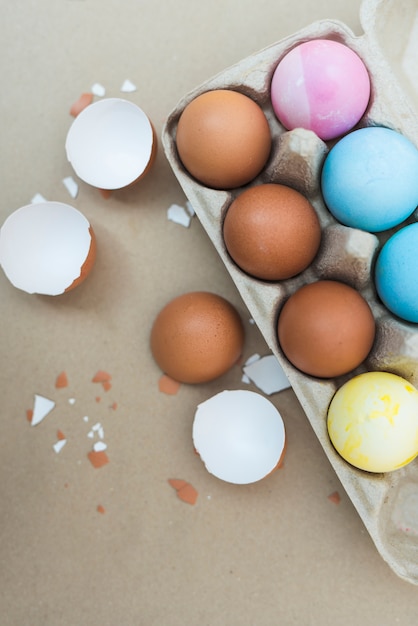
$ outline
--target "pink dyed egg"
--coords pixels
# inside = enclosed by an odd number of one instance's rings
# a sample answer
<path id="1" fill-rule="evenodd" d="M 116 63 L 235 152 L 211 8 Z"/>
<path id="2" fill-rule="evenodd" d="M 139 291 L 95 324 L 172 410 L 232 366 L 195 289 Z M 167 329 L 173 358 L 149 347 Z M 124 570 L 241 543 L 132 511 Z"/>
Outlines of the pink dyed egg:
<path id="1" fill-rule="evenodd" d="M 370 80 L 368 72 L 363 62 L 357 54 L 347 46 L 332 40 L 318 39 L 300 44 L 285 55 L 278 65 L 273 75 L 271 86 L 271 99 L 274 111 L 279 120 L 287 129 L 302 128 L 313 130 L 322 140 L 329 140 L 340 136 L 352 129 L 359 122 L 367 107 L 370 96 Z"/>

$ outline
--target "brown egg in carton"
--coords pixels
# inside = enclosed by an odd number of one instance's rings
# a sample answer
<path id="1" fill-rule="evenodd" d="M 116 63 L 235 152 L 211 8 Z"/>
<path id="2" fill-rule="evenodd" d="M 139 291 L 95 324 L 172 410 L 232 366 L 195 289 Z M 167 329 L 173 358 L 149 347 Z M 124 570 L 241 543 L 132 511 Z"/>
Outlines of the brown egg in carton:
<path id="1" fill-rule="evenodd" d="M 418 147 L 418 126 L 413 98 L 417 96 L 407 70 L 413 66 L 412 29 L 418 30 L 418 7 L 415 0 L 364 0 L 361 9 L 361 22 L 365 34 L 357 36 L 343 23 L 333 20 L 322 20 L 252 55 L 205 82 L 183 98 L 169 116 L 163 131 L 163 145 L 171 167 L 270 348 L 281 364 L 330 462 L 368 530 L 380 554 L 398 576 L 418 585 L 418 460 L 390 473 L 375 474 L 356 469 L 341 458 L 330 443 L 326 423 L 328 407 L 335 391 L 347 380 L 360 372 L 378 370 L 396 373 L 418 386 L 418 330 L 416 325 L 401 321 L 390 314 L 377 298 L 372 276 L 377 250 L 392 231 L 376 234 L 344 226 L 337 222 L 325 206 L 320 189 L 320 173 L 325 158 L 333 143 L 321 141 L 312 131 L 300 129 L 288 131 L 280 124 L 273 111 L 270 99 L 270 85 L 273 72 L 281 58 L 297 44 L 314 39 L 325 38 L 344 43 L 358 54 L 368 69 L 372 87 L 369 105 L 358 126 L 386 126 L 403 134 Z M 240 270 L 228 254 L 223 240 L 222 225 L 227 208 L 242 189 L 218 190 L 206 187 L 195 180 L 183 167 L 176 150 L 176 130 L 179 118 L 185 106 L 200 94 L 215 89 L 232 89 L 247 95 L 260 105 L 269 123 L 273 141 L 273 149 L 267 165 L 249 186 L 265 183 L 283 183 L 303 193 L 316 209 L 321 223 L 322 240 L 319 252 L 311 265 L 295 278 L 270 283 L 255 279 Z M 319 279 L 339 280 L 353 286 L 369 303 L 376 321 L 376 339 L 370 355 L 360 368 L 338 379 L 315 379 L 294 368 L 284 356 L 278 343 L 276 331 L 278 312 L 288 297 L 302 285 Z M 413 215 L 406 223 L 416 221 Z"/>

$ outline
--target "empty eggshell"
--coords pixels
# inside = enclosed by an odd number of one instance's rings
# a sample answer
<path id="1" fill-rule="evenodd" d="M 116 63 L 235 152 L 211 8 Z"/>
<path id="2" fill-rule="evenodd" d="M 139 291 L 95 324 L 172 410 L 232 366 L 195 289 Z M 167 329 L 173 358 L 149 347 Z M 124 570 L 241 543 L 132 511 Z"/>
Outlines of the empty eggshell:
<path id="1" fill-rule="evenodd" d="M 219 393 L 198 405 L 193 421 L 193 440 L 195 448 L 210 473 L 224 481 L 237 484 L 248 484 L 261 480 L 279 466 L 285 450 L 285 430 L 282 418 L 276 407 L 266 398 L 258 393 L 246 390 L 227 390 Z"/>
<path id="2" fill-rule="evenodd" d="M 140 107 L 133 103 L 120 98 L 106 98 L 88 106 L 75 118 L 67 134 L 65 147 L 68 159 L 77 175 L 85 182 L 101 189 L 120 189 L 140 179 L 152 165 L 156 151 L 157 141 L 153 127 L 148 117 Z"/>
<path id="3" fill-rule="evenodd" d="M 86 217 L 72 206 L 58 202 L 47 201 L 21 207 L 12 213 L 5 221 L 0 231 L 0 264 L 10 282 L 16 287 L 31 294 L 58 295 L 73 288 L 86 278 L 94 263 L 96 248 L 94 233 Z"/>

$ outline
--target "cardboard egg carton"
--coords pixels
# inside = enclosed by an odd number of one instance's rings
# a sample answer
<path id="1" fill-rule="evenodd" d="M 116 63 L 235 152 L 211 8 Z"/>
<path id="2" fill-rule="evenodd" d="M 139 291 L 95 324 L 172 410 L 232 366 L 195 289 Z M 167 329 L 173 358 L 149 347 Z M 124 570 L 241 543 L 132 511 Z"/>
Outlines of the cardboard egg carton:
<path id="1" fill-rule="evenodd" d="M 395 319 L 377 298 L 372 278 L 374 260 L 382 244 L 394 230 L 377 235 L 340 225 L 325 207 L 320 190 L 320 173 L 325 158 L 333 143 L 320 140 L 313 132 L 301 129 L 286 131 L 274 114 L 270 101 L 270 82 L 279 60 L 294 46 L 307 40 L 322 38 L 334 39 L 349 46 L 362 58 L 368 69 L 372 85 L 372 94 L 369 105 L 358 127 L 374 125 L 385 126 L 402 133 L 418 146 L 418 124 L 414 107 L 418 101 L 418 78 L 414 81 L 413 73 L 418 63 L 418 0 L 364 0 L 361 9 L 361 22 L 365 34 L 357 36 L 343 23 L 333 20 L 322 20 L 252 55 L 205 82 L 183 98 L 169 116 L 163 131 L 163 145 L 171 167 L 270 348 L 281 364 L 329 460 L 362 519 L 381 555 L 398 576 L 418 585 L 418 459 L 398 471 L 385 474 L 371 474 L 352 467 L 337 454 L 329 440 L 326 424 L 328 406 L 336 390 L 347 380 L 356 374 L 370 370 L 391 371 L 418 385 L 418 326 Z M 321 248 L 314 262 L 296 278 L 269 284 L 250 277 L 237 267 L 227 253 L 222 236 L 223 217 L 230 203 L 243 189 L 226 191 L 207 188 L 191 177 L 181 164 L 176 151 L 176 128 L 180 114 L 188 103 L 203 92 L 221 88 L 234 89 L 249 96 L 261 106 L 268 120 L 273 140 L 273 149 L 267 165 L 251 185 L 272 182 L 286 184 L 305 194 L 317 210 L 322 228 Z M 283 303 L 302 284 L 325 278 L 340 280 L 356 288 L 369 302 L 376 320 L 377 331 L 375 344 L 366 362 L 349 375 L 336 379 L 317 379 L 304 375 L 290 364 L 281 352 L 276 335 L 277 317 Z M 400 226 L 416 220 L 416 214 Z"/>

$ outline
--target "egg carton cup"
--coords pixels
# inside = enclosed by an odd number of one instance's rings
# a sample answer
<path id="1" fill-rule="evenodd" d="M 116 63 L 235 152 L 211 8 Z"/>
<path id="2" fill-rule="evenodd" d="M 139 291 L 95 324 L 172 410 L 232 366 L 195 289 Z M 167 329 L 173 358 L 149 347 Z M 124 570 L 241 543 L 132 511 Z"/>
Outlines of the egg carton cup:
<path id="1" fill-rule="evenodd" d="M 162 135 L 164 150 L 173 171 L 234 282 L 243 300 L 271 350 L 280 362 L 311 425 L 340 481 L 354 505 L 382 557 L 397 575 L 414 584 L 418 584 L 418 459 L 401 469 L 386 474 L 375 474 L 356 469 L 344 461 L 333 448 L 327 432 L 326 419 L 329 404 L 336 390 L 354 375 L 370 370 L 387 371 L 398 374 L 418 386 L 418 327 L 395 318 L 378 300 L 372 278 L 373 268 L 377 252 L 392 233 L 417 219 L 416 214 L 391 231 L 373 234 L 338 224 L 326 208 L 320 192 L 320 174 L 325 157 L 335 142 L 323 142 L 310 130 L 296 129 L 288 132 L 275 117 L 270 100 L 270 83 L 277 64 L 290 49 L 305 41 L 321 38 L 331 39 L 347 45 L 358 54 L 368 68 L 372 86 L 372 93 L 368 108 L 357 127 L 384 126 L 400 132 L 418 146 L 418 124 L 415 106 L 418 102 L 418 78 L 414 87 L 413 76 L 418 60 L 418 0 L 363 0 L 360 16 L 364 34 L 357 36 L 341 21 L 321 20 L 235 64 L 196 88 L 182 99 L 168 117 Z M 222 227 L 226 210 L 243 188 L 225 191 L 208 188 L 196 181 L 183 167 L 176 150 L 176 129 L 180 115 L 187 104 L 203 92 L 223 88 L 236 90 L 250 97 L 262 107 L 270 126 L 273 146 L 269 161 L 261 173 L 251 182 L 250 186 L 271 182 L 285 184 L 303 193 L 317 210 L 322 230 L 322 243 L 315 261 L 301 274 L 292 279 L 271 283 L 252 278 L 239 269 L 229 256 L 223 240 Z M 278 314 L 285 300 L 302 285 L 320 279 L 341 280 L 358 290 L 371 306 L 376 320 L 376 341 L 367 361 L 348 375 L 335 379 L 317 379 L 303 374 L 292 366 L 281 351 L 276 334 Z"/>

